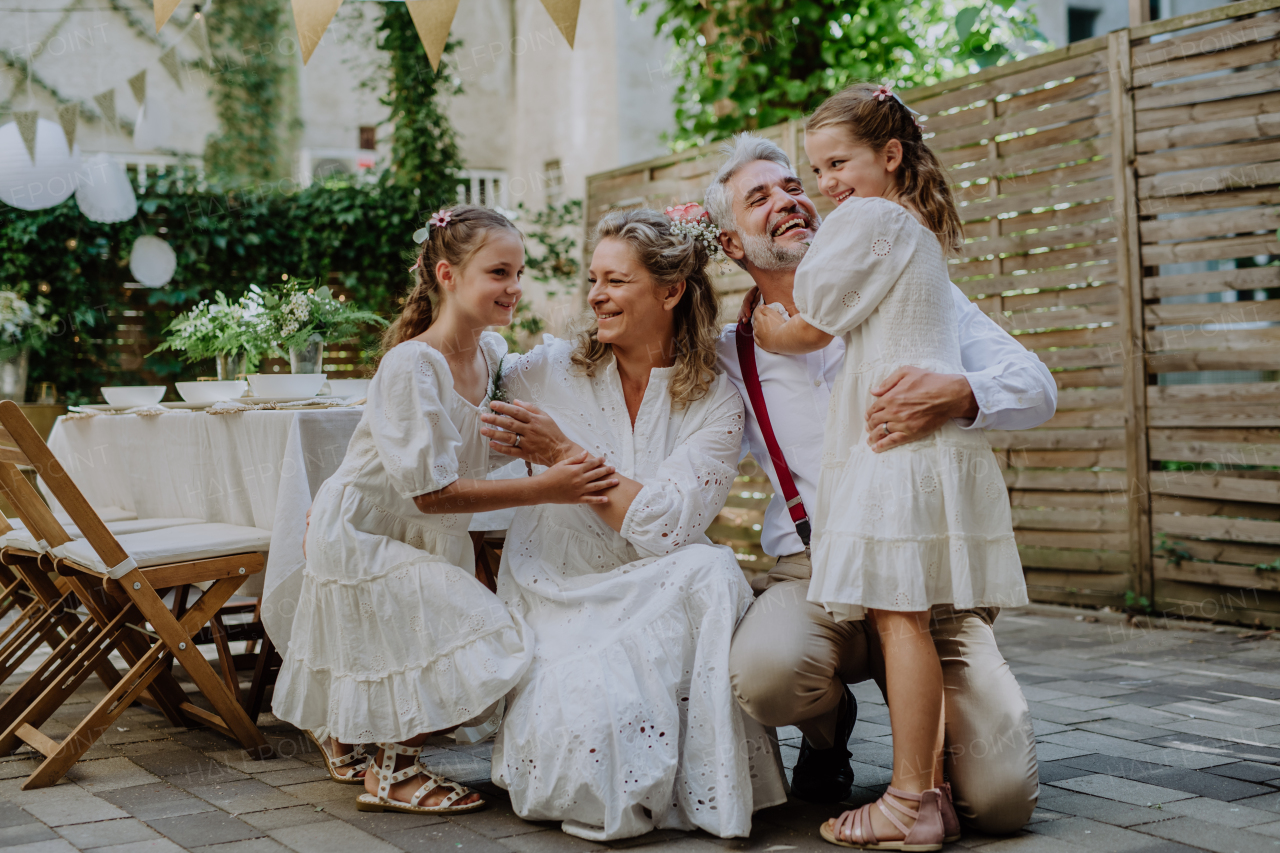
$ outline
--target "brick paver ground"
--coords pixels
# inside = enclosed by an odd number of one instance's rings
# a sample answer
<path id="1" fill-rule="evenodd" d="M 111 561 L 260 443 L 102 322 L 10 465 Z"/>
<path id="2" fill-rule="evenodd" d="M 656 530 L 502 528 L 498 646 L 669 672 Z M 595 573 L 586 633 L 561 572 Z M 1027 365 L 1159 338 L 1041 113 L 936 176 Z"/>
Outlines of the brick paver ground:
<path id="1" fill-rule="evenodd" d="M 1267 634 L 1234 629 L 1143 628 L 1062 609 L 1034 608 L 1005 612 L 996 623 L 1000 642 L 1032 706 L 1041 764 L 1041 797 L 1031 823 L 1015 837 L 995 838 L 968 833 L 952 850 L 980 848 L 991 853 L 1063 853 L 1092 850 L 1143 853 L 1280 851 L 1280 645 Z M 835 849 L 820 840 L 816 826 L 834 810 L 795 802 L 760 812 L 750 839 L 716 839 L 700 833 L 661 832 L 613 845 L 592 844 L 563 834 L 553 825 L 517 819 L 501 791 L 489 784 L 489 745 L 462 747 L 441 741 L 428 758 L 435 770 L 485 790 L 494 805 L 484 812 L 447 819 L 356 812 L 353 788 L 329 782 L 317 754 L 299 733 L 264 714 L 261 722 L 281 758 L 251 762 L 225 738 L 206 730 L 171 729 L 157 714 L 130 709 L 62 782 L 53 788 L 23 793 L 18 786 L 35 764 L 30 754 L 0 758 L 0 847 L 19 853 L 89 850 L 137 853 L 194 850 L 216 853 L 438 851 L 541 853 L 641 846 L 668 851 L 714 850 L 803 851 Z M 861 714 L 851 742 L 858 772 L 854 803 L 874 799 L 888 781 L 891 752 L 887 710 L 875 685 L 857 687 Z M 93 680 L 43 730 L 52 736 L 75 721 L 102 692 Z M 798 731 L 780 731 L 787 765 L 795 761 Z"/>

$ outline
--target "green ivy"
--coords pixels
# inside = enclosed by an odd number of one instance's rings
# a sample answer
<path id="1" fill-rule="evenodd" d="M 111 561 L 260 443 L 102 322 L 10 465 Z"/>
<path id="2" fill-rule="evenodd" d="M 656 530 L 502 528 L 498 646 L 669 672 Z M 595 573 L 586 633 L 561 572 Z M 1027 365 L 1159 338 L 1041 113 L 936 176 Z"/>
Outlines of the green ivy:
<path id="1" fill-rule="evenodd" d="M 291 163 L 283 144 L 298 126 L 297 117 L 285 120 L 287 93 L 294 57 L 285 55 L 284 45 L 296 45 L 291 36 L 292 18 L 287 4 L 281 0 L 230 0 L 219 2 L 207 18 L 214 65 L 211 71 L 213 97 L 220 124 L 220 134 L 207 142 L 204 154 L 206 172 L 215 183 L 233 185 L 280 178 L 290 173 Z"/>
<path id="2" fill-rule="evenodd" d="M 657 6 L 656 31 L 676 44 L 666 72 L 680 81 L 675 97 L 677 129 L 671 141 L 675 149 L 698 145 L 744 130 L 765 127 L 805 116 L 832 93 L 856 81 L 870 80 L 904 88 L 961 76 L 1010 56 L 1012 42 L 1045 39 L 1035 28 L 1032 13 L 1013 8 L 1013 0 L 981 1 L 957 12 L 947 0 L 887 0 L 883 2 L 836 0 L 761 0 L 747 4 L 738 0 L 627 0 L 641 11 Z"/>

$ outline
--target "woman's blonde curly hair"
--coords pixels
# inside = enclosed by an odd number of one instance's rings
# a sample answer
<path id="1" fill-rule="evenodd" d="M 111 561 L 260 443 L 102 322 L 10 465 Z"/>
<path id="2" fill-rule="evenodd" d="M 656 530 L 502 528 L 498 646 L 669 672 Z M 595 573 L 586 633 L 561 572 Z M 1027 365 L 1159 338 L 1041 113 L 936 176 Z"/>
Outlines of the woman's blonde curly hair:
<path id="1" fill-rule="evenodd" d="M 652 278 L 656 288 L 686 282 L 686 290 L 675 309 L 674 326 L 675 363 L 670 391 L 674 407 L 680 408 L 705 396 L 717 373 L 718 303 L 708 270 L 710 255 L 700 240 L 673 230 L 671 218 L 651 208 L 610 213 L 596 227 L 595 240 L 616 239 L 626 242 Z M 572 356 L 572 362 L 591 377 L 612 351 L 610 346 L 597 339 L 598 327 L 595 322 L 579 335 L 579 343 Z"/>

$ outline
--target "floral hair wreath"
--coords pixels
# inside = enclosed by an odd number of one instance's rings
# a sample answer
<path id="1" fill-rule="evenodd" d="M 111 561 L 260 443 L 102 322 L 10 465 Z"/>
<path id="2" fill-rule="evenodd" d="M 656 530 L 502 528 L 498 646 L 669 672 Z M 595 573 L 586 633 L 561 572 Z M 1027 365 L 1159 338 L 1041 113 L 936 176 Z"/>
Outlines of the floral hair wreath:
<path id="1" fill-rule="evenodd" d="M 706 249 L 712 261 L 716 263 L 726 262 L 727 258 L 719 241 L 721 229 L 711 222 L 709 213 L 698 202 L 689 202 L 671 207 L 667 207 L 664 212 L 672 221 L 671 230 L 676 233 L 687 236 L 702 243 Z"/>
<path id="2" fill-rule="evenodd" d="M 878 102 L 884 102 L 887 98 L 891 98 L 899 103 L 911 116 L 917 128 L 923 132 L 925 128 L 922 122 L 926 120 L 915 110 L 907 106 L 903 100 L 886 85 L 881 84 L 873 95 Z"/>
<path id="3" fill-rule="evenodd" d="M 415 231 L 412 237 L 415 243 L 421 245 L 428 237 L 432 228 L 442 228 L 448 225 L 452 219 L 452 210 L 445 208 L 434 213 L 429 217 L 427 225 Z M 408 268 L 409 273 L 422 267 L 422 257 L 420 253 L 414 265 Z"/>

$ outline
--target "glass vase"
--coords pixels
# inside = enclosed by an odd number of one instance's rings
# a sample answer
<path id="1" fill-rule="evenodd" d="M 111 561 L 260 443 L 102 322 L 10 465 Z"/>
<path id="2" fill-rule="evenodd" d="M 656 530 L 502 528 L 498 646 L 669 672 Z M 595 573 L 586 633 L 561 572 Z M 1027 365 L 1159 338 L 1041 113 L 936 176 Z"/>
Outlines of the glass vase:
<path id="1" fill-rule="evenodd" d="M 324 338 L 318 333 L 310 336 L 303 347 L 289 347 L 289 356 L 291 372 L 297 374 L 313 374 L 323 372 Z"/>
<path id="2" fill-rule="evenodd" d="M 28 347 L 21 347 L 15 350 L 8 350 L 0 355 L 0 399 L 11 400 L 20 403 L 25 402 L 25 393 L 27 380 L 30 351 Z"/>
<path id="3" fill-rule="evenodd" d="M 233 380 L 237 377 L 246 373 L 246 367 L 247 353 L 241 351 L 237 352 L 220 353 L 216 357 L 217 379 L 222 380 Z"/>

